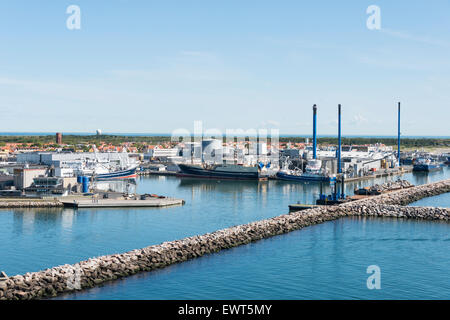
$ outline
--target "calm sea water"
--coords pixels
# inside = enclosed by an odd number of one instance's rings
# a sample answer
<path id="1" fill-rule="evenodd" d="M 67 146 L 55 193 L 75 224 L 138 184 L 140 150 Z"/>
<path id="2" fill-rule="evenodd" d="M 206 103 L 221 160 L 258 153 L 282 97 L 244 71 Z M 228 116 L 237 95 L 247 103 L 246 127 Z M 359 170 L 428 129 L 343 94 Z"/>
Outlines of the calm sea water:
<path id="1" fill-rule="evenodd" d="M 159 271 L 143 274 L 73 295 L 62 296 L 66 299 L 261 299 L 395 298 L 450 298 L 450 279 L 447 274 L 450 263 L 450 224 L 382 219 L 353 219 L 349 218 L 323 224 L 173 266 Z M 315 184 L 288 183 L 278 181 L 256 182 L 213 181 L 167 177 L 148 177 L 138 179 L 137 191 L 167 195 L 185 199 L 187 205 L 163 209 L 82 209 L 0 210 L 0 268 L 10 275 L 38 270 L 67 263 L 73 263 L 95 256 L 122 252 L 155 244 L 279 215 L 288 212 L 288 204 L 297 202 L 312 203 L 319 192 L 319 186 Z M 379 265 L 382 271 L 382 290 L 375 291 L 366 289 L 366 267 L 373 264 Z M 450 177 L 450 169 L 426 175 L 404 174 L 404 178 L 418 185 Z M 450 196 L 441 196 L 422 200 L 416 205 L 450 206 Z M 357 183 L 361 186 L 375 183 L 373 181 Z M 349 183 L 347 193 L 355 187 Z M 375 181 L 382 182 L 390 178 Z"/>

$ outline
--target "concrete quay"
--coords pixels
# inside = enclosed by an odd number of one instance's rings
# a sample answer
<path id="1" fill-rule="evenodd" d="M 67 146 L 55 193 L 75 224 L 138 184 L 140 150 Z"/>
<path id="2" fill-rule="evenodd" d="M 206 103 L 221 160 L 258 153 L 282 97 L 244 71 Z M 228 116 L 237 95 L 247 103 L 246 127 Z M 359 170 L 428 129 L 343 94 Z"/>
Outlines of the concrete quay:
<path id="1" fill-rule="evenodd" d="M 185 202 L 181 199 L 162 197 L 149 197 L 144 199 L 134 198 L 125 198 L 121 196 L 117 198 L 98 199 L 98 197 L 92 198 L 91 196 L 75 195 L 65 197 L 52 199 L 36 199 L 16 198 L 0 199 L 0 209 L 23 208 L 56 208 L 61 207 L 84 208 L 106 208 L 145 207 L 166 207 L 170 206 L 183 205 Z"/>
<path id="2" fill-rule="evenodd" d="M 141 200 L 139 199 L 101 199 L 95 200 L 89 199 L 85 199 L 70 201 L 61 201 L 65 207 L 84 208 L 113 208 L 136 207 L 165 207 L 179 205 L 183 205 L 185 201 L 181 199 L 167 198 L 152 198 L 150 199 Z"/>
<path id="3" fill-rule="evenodd" d="M 403 219 L 420 219 L 446 221 L 450 221 L 450 210 L 446 208 L 414 207 L 404 207 L 403 205 L 425 197 L 436 195 L 450 191 L 450 179 L 430 184 L 401 190 L 336 206 L 319 207 L 291 213 L 268 219 L 223 229 L 215 232 L 160 244 L 119 254 L 108 255 L 87 260 L 71 265 L 64 265 L 41 271 L 14 276 L 0 281 L 0 299 L 36 299 L 53 296 L 93 287 L 109 281 L 145 271 L 149 271 L 230 248 L 246 244 L 266 238 L 286 233 L 316 224 L 334 220 L 344 217 L 357 216 L 389 217 Z"/>

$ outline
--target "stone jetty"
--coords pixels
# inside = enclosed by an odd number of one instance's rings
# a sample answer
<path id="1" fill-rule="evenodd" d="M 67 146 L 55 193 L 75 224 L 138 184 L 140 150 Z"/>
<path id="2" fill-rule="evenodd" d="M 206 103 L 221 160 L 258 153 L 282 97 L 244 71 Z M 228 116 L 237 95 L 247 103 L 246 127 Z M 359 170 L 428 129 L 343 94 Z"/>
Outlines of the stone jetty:
<path id="1" fill-rule="evenodd" d="M 410 188 L 414 186 L 409 181 L 405 180 L 399 180 L 392 182 L 388 182 L 381 184 L 376 184 L 370 187 L 365 188 L 361 189 L 355 188 L 355 194 L 360 191 L 366 191 L 363 194 L 378 195 L 382 193 L 399 190 L 401 189 Z"/>
<path id="2" fill-rule="evenodd" d="M 446 221 L 450 220 L 450 210 L 446 208 L 418 207 L 404 207 L 404 205 L 423 198 L 436 195 L 450 191 L 450 179 L 440 182 L 419 186 L 348 203 L 338 206 L 320 207 L 278 216 L 273 218 L 233 227 L 202 235 L 164 243 L 120 254 L 115 254 L 94 258 L 71 265 L 64 265 L 41 271 L 0 279 L 0 299 L 36 299 L 54 296 L 96 286 L 109 281 L 145 271 L 149 271 L 202 256 L 262 239 L 286 233 L 316 224 L 337 219 L 342 217 L 355 216 L 390 217 L 395 218 L 437 220 Z"/>
<path id="3" fill-rule="evenodd" d="M 416 187 L 406 189 L 402 189 L 398 191 L 387 193 L 377 196 L 370 197 L 357 201 L 344 204 L 342 206 L 353 205 L 359 204 L 357 205 L 367 204 L 365 205 L 383 204 L 406 205 L 424 198 L 438 195 L 444 193 L 450 192 L 450 179 L 446 180 L 428 184 L 416 186 Z"/>

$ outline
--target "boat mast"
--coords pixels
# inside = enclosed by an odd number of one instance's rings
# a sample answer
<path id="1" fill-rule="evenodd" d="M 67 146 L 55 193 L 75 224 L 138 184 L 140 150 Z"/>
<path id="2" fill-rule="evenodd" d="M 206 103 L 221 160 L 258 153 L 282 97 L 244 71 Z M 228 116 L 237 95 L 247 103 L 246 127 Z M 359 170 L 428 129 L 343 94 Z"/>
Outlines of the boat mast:
<path id="1" fill-rule="evenodd" d="M 313 159 L 317 160 L 317 144 L 316 140 L 317 128 L 317 107 L 315 103 L 313 106 Z"/>
<path id="2" fill-rule="evenodd" d="M 338 107 L 338 145 L 337 154 L 338 170 L 338 174 L 340 174 L 342 173 L 341 162 L 341 104 L 339 104 Z"/>

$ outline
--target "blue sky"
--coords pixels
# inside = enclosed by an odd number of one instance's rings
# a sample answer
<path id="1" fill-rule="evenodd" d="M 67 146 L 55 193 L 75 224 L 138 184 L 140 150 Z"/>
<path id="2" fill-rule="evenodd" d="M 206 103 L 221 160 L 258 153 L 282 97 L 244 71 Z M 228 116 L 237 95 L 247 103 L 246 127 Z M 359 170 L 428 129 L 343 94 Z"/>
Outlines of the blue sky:
<path id="1" fill-rule="evenodd" d="M 426 1 L 218 1 L 48 1 L 5 0 L 0 3 L 0 91 L 1 131 L 33 131 L 94 132 L 98 127 L 105 132 L 122 132 L 169 133 L 178 127 L 193 131 L 194 120 L 201 120 L 205 128 L 231 129 L 278 128 L 282 134 L 309 134 L 312 130 L 312 105 L 317 103 L 319 110 L 318 134 L 333 134 L 337 131 L 336 118 L 337 103 L 343 104 L 343 135 L 396 135 L 396 103 L 401 100 L 403 106 L 402 131 L 404 135 L 449 135 L 450 77 L 450 2 L 440 0 Z M 66 25 L 66 8 L 73 3 L 81 8 L 81 30 L 67 30 Z M 366 9 L 370 4 L 381 7 L 381 30 L 368 30 Z"/>

